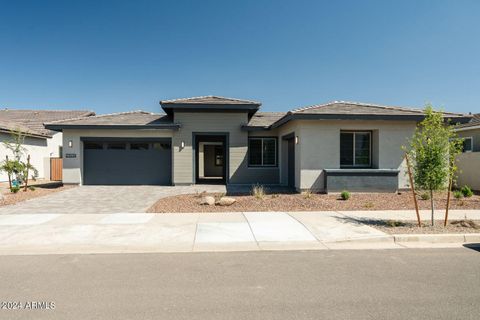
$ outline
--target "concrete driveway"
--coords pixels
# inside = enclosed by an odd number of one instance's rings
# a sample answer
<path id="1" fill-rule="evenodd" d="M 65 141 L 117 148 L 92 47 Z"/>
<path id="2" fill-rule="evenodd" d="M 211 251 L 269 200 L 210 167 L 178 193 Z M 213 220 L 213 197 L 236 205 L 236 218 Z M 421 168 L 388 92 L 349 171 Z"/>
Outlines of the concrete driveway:
<path id="1" fill-rule="evenodd" d="M 225 186 L 211 185 L 203 185 L 201 186 L 91 186 L 81 186 L 45 196 L 33 199 L 10 206 L 0 207 L 0 214 L 31 214 L 40 213 L 49 214 L 90 213 L 94 214 L 103 213 L 140 213 L 144 212 L 159 199 L 163 197 L 206 191 L 209 192 L 226 192 Z"/>

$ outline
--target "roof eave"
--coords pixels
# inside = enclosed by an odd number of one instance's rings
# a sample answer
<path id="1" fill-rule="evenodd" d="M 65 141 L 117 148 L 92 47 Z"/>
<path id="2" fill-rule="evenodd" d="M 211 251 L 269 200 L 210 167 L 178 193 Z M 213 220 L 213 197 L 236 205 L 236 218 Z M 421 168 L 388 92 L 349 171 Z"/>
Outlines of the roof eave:
<path id="1" fill-rule="evenodd" d="M 80 125 L 52 124 L 48 124 L 44 126 L 48 129 L 55 131 L 61 131 L 65 129 L 110 129 L 131 130 L 177 130 L 182 126 L 179 124 L 175 124 L 153 125 Z"/>
<path id="2" fill-rule="evenodd" d="M 52 138 L 52 135 L 36 133 L 28 132 L 24 131 L 20 131 L 21 134 L 25 136 L 36 138 L 40 138 L 45 139 Z M 0 132 L 3 133 L 8 133 L 10 134 L 16 130 L 12 130 L 0 128 Z"/>

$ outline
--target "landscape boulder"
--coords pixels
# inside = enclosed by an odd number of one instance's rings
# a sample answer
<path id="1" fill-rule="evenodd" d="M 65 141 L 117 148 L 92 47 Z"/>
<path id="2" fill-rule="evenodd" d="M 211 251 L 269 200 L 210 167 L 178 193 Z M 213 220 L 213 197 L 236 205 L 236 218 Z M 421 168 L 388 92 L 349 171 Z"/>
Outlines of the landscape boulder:
<path id="1" fill-rule="evenodd" d="M 215 198 L 211 196 L 205 196 L 201 198 L 203 199 L 202 200 L 200 204 L 203 205 L 214 205 L 215 203 Z"/>
<path id="2" fill-rule="evenodd" d="M 229 197 L 221 197 L 219 201 L 218 200 L 217 205 L 222 206 L 229 206 L 235 203 L 237 200 L 233 198 Z"/>

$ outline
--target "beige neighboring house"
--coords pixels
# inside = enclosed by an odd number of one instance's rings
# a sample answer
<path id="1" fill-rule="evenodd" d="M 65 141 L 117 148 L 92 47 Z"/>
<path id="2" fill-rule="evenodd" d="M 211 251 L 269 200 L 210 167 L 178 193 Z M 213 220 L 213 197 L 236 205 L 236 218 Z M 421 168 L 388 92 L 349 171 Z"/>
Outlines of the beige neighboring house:
<path id="1" fill-rule="evenodd" d="M 12 141 L 11 130 L 21 131 L 25 136 L 24 146 L 26 150 L 26 153 L 30 155 L 32 164 L 39 172 L 39 178 L 50 179 L 50 158 L 62 157 L 62 133 L 50 130 L 44 127 L 44 122 L 91 116 L 95 114 L 91 111 L 77 110 L 30 110 L 8 109 L 0 109 L 0 161 L 5 160 L 5 155 L 12 156 L 11 151 L 6 148 L 3 142 Z M 0 182 L 8 181 L 8 177 L 3 171 L 0 175 Z"/>
<path id="2" fill-rule="evenodd" d="M 255 101 L 214 96 L 198 97 L 160 101 L 164 113 L 151 113 L 140 111 L 102 115 L 63 121 L 57 121 L 46 124 L 47 129 L 63 132 L 63 183 L 90 185 L 183 185 L 221 183 L 228 186 L 260 184 L 291 187 L 298 191 L 308 189 L 321 192 L 336 192 L 346 189 L 352 191 L 394 191 L 407 187 L 407 181 L 402 147 L 412 135 L 418 122 L 424 119 L 423 110 L 352 102 L 335 102 L 294 109 L 288 112 L 259 112 L 261 103 Z M 444 113 L 445 117 L 457 123 L 467 122 L 472 117 L 462 114 Z"/>
<path id="3" fill-rule="evenodd" d="M 458 125 L 456 131 L 460 137 L 464 139 L 464 145 L 463 152 L 459 157 L 459 163 L 458 163 L 460 171 L 457 183 L 460 187 L 466 185 L 467 185 L 476 190 L 480 191 L 480 114 L 475 114 L 469 123 Z"/>

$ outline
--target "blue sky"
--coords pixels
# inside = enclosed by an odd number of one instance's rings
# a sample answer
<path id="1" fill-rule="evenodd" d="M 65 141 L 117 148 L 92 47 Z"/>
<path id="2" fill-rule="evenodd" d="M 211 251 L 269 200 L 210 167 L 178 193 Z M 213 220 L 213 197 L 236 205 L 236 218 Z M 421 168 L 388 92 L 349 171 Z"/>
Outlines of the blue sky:
<path id="1" fill-rule="evenodd" d="M 210 94 L 260 100 L 264 111 L 282 111 L 302 106 L 336 100 L 348 100 L 393 105 L 422 107 L 427 102 L 450 111 L 463 112 L 480 112 L 480 1 L 418 1 L 207 1 L 8 1 L 0 0 L 0 106 L 10 108 L 89 109 L 102 113 L 142 109 L 159 112 L 158 100 Z"/>

